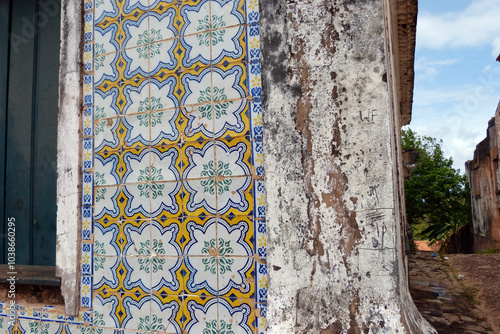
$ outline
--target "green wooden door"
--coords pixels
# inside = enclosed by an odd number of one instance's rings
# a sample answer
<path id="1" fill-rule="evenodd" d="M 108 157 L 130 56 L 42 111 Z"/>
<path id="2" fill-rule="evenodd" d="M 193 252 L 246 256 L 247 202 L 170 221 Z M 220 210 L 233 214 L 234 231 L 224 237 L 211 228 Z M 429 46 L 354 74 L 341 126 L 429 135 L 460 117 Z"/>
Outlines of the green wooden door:
<path id="1" fill-rule="evenodd" d="M 7 219 L 13 217 L 16 222 L 16 263 L 30 265 L 55 265 L 56 223 L 56 178 L 58 91 L 59 50 L 60 40 L 60 0 L 0 0 L 0 185 L 2 189 L 0 196 L 0 212 L 3 218 L 1 223 L 3 229 L 2 248 L 3 252 L 2 261 L 6 263 L 6 250 L 5 237 Z"/>

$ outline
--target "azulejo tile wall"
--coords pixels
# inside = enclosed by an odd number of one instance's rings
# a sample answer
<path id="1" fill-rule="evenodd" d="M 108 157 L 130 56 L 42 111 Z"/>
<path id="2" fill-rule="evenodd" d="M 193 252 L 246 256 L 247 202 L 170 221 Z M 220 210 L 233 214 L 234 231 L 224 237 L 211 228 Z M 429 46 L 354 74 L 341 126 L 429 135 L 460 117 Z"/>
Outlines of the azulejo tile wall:
<path id="1" fill-rule="evenodd" d="M 82 243 L 81 316 L 69 319 L 45 310 L 29 309 L 26 314 L 20 314 L 18 326 L 10 331 L 38 333 L 81 333 L 142 332 L 223 334 L 264 332 L 267 303 L 266 229 L 264 200 L 258 0 L 85 0 L 84 63 L 82 122 Z"/>

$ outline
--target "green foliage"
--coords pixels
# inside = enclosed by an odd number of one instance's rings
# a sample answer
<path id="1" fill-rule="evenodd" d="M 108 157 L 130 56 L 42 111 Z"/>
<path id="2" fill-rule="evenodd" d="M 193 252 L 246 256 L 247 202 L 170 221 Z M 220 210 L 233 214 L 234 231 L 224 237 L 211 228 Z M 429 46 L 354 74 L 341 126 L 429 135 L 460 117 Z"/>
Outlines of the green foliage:
<path id="1" fill-rule="evenodd" d="M 419 235 L 433 241 L 442 240 L 470 220 L 470 192 L 466 176 L 460 174 L 460 170 L 455 170 L 452 166 L 454 160 L 445 157 L 442 148 L 442 141 L 438 142 L 435 138 L 419 135 L 410 129 L 402 129 L 402 149 L 415 149 L 419 151 L 418 168 L 412 171 L 410 177 L 405 180 L 405 189 L 407 220 L 411 226 L 426 224 L 426 228 Z"/>

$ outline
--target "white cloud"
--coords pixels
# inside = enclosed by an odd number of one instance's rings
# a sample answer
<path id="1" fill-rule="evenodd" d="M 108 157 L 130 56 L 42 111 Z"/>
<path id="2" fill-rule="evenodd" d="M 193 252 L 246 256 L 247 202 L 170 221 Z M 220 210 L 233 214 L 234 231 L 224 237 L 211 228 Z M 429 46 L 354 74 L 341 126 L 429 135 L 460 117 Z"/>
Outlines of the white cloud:
<path id="1" fill-rule="evenodd" d="M 491 45 L 495 48 L 500 46 L 500 26 L 499 22 L 500 4 L 500 0 L 478 0 L 471 3 L 468 7 L 461 11 L 451 12 L 438 15 L 426 12 L 419 13 L 417 28 L 417 48 L 438 49 L 464 47 L 474 47 L 487 45 Z"/>
<path id="2" fill-rule="evenodd" d="M 495 59 L 500 53 L 500 37 L 496 37 L 493 41 L 492 44 L 493 49 L 492 54 L 492 55 Z"/>
<path id="3" fill-rule="evenodd" d="M 466 97 L 470 96 L 470 92 L 474 90 L 469 87 L 448 87 L 428 88 L 424 88 L 421 86 L 415 87 L 414 98 L 414 107 L 426 107 L 435 105 L 441 103 L 446 103 L 451 104 L 463 101 Z"/>
<path id="4" fill-rule="evenodd" d="M 416 76 L 416 81 L 427 81 L 432 82 L 440 72 L 439 68 L 445 66 L 449 66 L 454 64 L 459 61 L 456 59 L 431 60 L 425 57 L 420 57 L 422 58 L 417 59 L 414 65 Z"/>

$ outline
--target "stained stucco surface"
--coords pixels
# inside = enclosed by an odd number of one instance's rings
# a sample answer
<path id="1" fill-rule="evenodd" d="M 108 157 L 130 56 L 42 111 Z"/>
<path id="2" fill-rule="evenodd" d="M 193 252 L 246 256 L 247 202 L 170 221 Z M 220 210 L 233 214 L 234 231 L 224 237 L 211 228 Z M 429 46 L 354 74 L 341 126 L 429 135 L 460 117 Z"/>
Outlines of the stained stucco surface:
<path id="1" fill-rule="evenodd" d="M 374 333 L 433 332 L 424 322 L 414 326 L 421 318 L 416 314 L 409 326 L 402 315 L 405 308 L 413 306 L 407 295 L 403 296 L 399 288 L 402 263 L 399 239 L 399 214 L 395 192 L 397 188 L 393 112 L 390 106 L 384 11 L 383 1 L 317 1 L 300 2 L 280 1 L 264 6 L 262 19 L 264 64 L 263 79 L 265 98 L 264 145 L 268 208 L 270 285 L 269 291 L 268 333 Z"/>

